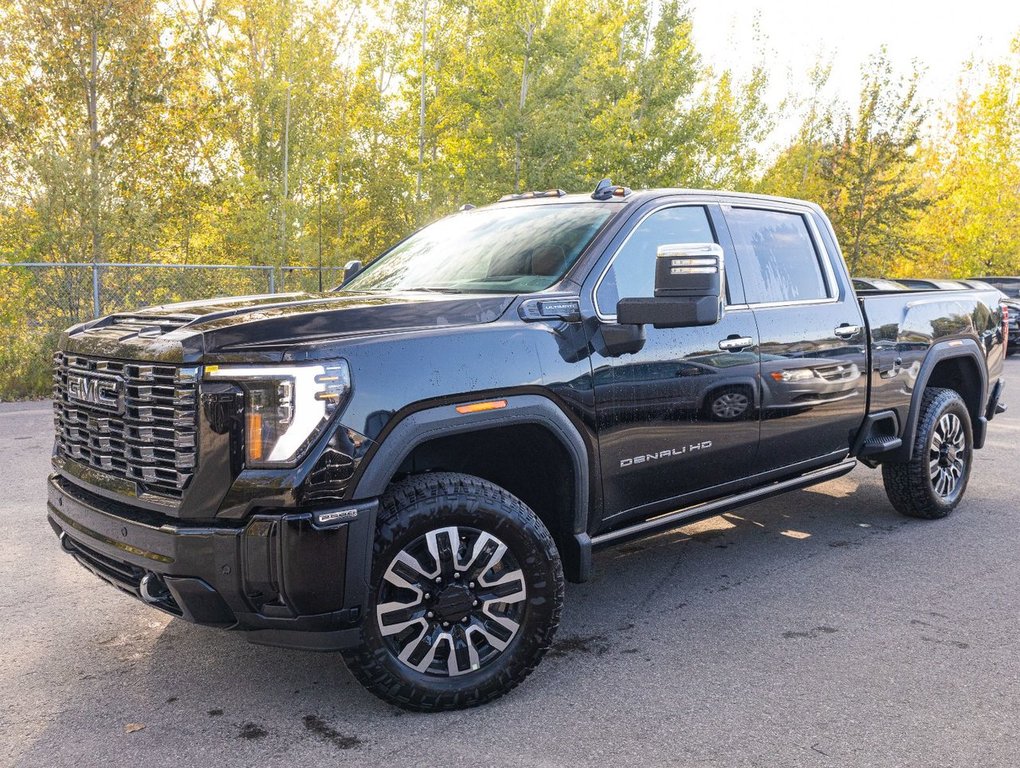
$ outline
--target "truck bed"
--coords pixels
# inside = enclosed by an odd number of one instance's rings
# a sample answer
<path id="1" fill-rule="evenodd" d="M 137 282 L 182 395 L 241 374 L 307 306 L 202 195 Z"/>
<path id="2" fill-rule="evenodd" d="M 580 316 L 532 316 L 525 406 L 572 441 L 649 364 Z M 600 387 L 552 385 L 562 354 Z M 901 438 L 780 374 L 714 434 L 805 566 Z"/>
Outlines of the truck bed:
<path id="1" fill-rule="evenodd" d="M 998 291 L 962 288 L 958 290 L 919 290 L 888 292 L 861 292 L 859 299 L 866 322 L 869 342 L 869 413 L 893 410 L 901 426 L 906 423 L 916 384 L 923 366 L 936 363 L 940 355 L 930 353 L 933 347 L 950 349 L 958 353 L 960 347 L 969 347 L 976 357 L 974 364 L 986 385 L 999 377 L 1002 368 L 1004 345 L 994 343 L 1002 332 Z"/>

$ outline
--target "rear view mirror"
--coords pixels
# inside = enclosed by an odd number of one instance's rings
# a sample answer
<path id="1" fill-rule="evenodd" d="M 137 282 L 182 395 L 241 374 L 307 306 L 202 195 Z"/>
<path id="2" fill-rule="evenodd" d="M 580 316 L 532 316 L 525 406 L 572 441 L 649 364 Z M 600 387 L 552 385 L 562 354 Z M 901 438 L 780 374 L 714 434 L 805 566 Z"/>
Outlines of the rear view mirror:
<path id="1" fill-rule="evenodd" d="M 724 290 L 723 249 L 716 243 L 692 243 L 688 244 L 663 244 L 657 250 L 654 298 L 622 298 L 617 305 L 617 321 L 622 324 L 650 324 L 658 328 L 689 327 L 715 324 L 721 319 Z"/>

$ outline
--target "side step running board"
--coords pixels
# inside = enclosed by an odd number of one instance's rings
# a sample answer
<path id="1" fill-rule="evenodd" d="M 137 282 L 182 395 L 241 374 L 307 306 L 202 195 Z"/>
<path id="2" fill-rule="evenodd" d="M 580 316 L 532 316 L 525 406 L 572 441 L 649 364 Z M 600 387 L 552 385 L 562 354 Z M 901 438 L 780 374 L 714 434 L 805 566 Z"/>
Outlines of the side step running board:
<path id="1" fill-rule="evenodd" d="M 600 549 L 665 531 L 704 518 L 715 516 L 750 503 L 833 479 L 849 473 L 856 465 L 856 460 L 848 459 L 837 465 L 820 469 L 786 480 L 773 483 L 763 487 L 721 499 L 700 504 L 643 521 L 631 526 L 614 530 L 592 537 L 591 542 L 592 549 Z"/>
<path id="2" fill-rule="evenodd" d="M 900 448 L 904 442 L 899 436 L 880 436 L 870 437 L 865 440 L 858 454 L 859 457 L 877 456 Z"/>

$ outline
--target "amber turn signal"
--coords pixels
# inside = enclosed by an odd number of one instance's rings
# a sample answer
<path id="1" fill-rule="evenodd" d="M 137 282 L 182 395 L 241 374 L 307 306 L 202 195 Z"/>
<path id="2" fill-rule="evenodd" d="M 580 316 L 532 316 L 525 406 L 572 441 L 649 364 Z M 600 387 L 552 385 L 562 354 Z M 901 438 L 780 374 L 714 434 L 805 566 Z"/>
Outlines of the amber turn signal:
<path id="1" fill-rule="evenodd" d="M 253 461 L 262 461 L 263 455 L 262 415 L 259 413 L 247 413 L 247 429 L 246 433 L 248 442 L 247 449 L 248 458 Z"/>
<path id="2" fill-rule="evenodd" d="M 456 406 L 456 410 L 462 414 L 467 414 L 504 408 L 508 405 L 506 400 L 493 400 Z"/>

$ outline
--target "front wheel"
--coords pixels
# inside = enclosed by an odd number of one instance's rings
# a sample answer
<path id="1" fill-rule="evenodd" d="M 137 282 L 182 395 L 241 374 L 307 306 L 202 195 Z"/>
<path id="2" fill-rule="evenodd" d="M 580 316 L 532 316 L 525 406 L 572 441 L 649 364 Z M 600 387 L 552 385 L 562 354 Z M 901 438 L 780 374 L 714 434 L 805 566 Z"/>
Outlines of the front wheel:
<path id="1" fill-rule="evenodd" d="M 752 403 L 750 390 L 737 386 L 732 386 L 714 392 L 706 400 L 704 411 L 705 415 L 710 419 L 718 421 L 735 421 L 747 415 Z"/>
<path id="2" fill-rule="evenodd" d="M 455 473 L 428 473 L 394 484 L 381 499 L 374 554 L 372 597 L 361 631 L 361 645 L 343 654 L 352 673 L 378 697 L 407 709 L 430 711 L 465 708 L 493 700 L 515 687 L 534 669 L 554 639 L 563 598 L 563 572 L 553 538 L 534 512 L 510 493 L 480 478 Z"/>
<path id="3" fill-rule="evenodd" d="M 973 436 L 969 412 L 959 394 L 953 390 L 929 387 L 923 394 L 911 461 L 905 462 L 889 462 L 882 465 L 883 480 L 888 498 L 897 510 L 907 516 L 929 519 L 945 518 L 959 503 L 965 492 L 971 470 L 973 447 Z"/>

